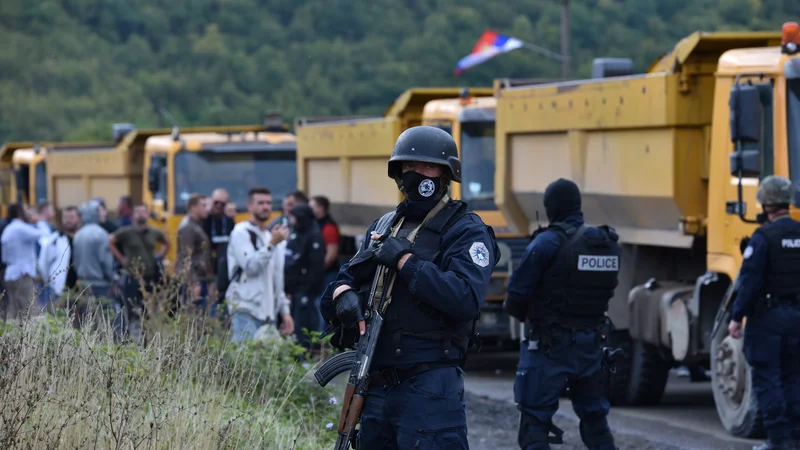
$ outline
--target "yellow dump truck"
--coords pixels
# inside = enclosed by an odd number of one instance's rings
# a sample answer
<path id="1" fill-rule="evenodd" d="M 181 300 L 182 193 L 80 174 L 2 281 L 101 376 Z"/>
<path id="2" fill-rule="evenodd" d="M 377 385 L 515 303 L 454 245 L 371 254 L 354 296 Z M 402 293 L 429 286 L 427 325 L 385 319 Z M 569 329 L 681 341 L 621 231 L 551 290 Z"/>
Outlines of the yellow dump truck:
<path id="1" fill-rule="evenodd" d="M 264 125 L 173 129 L 170 134 L 151 135 L 144 140 L 144 173 L 146 177 L 142 197 L 144 202 L 151 205 L 157 219 L 174 244 L 167 259 L 174 261 L 178 228 L 186 213 L 186 202 L 192 193 L 210 195 L 215 188 L 225 188 L 237 207 L 237 221 L 247 220 L 247 195 L 250 188 L 257 185 L 267 187 L 273 194 L 273 217 L 280 215 L 281 204 L 285 195 L 297 188 L 296 138 L 288 129 L 279 115 L 270 115 Z"/>
<path id="2" fill-rule="evenodd" d="M 782 41 L 782 32 L 696 32 L 677 43 L 673 50 L 654 63 L 645 74 L 632 74 L 602 78 L 531 86 L 511 86 L 508 80 L 496 80 L 497 114 L 497 146 L 496 202 L 514 230 L 527 233 L 538 227 L 537 213 L 546 221 L 542 200 L 546 185 L 560 176 L 575 180 L 583 191 L 583 210 L 588 224 L 610 224 L 618 230 L 623 252 L 619 285 L 608 312 L 617 329 L 611 339 L 629 354 L 612 379 L 609 395 L 613 404 L 643 404 L 660 402 L 671 366 L 702 364 L 711 367 L 714 397 L 722 424 L 733 436 L 760 435 L 759 415 L 740 341 L 727 337 L 726 316 L 713 340 L 710 336 L 716 317 L 732 294 L 742 259 L 740 243 L 759 226 L 753 221 L 761 209 L 755 197 L 759 178 L 775 173 L 800 182 L 800 64 L 795 45 Z M 746 114 L 731 122 L 731 105 Z M 745 136 L 748 141 L 732 140 L 732 136 Z"/>
<path id="3" fill-rule="evenodd" d="M 294 135 L 288 132 L 279 115 L 269 114 L 263 124 L 236 126 L 214 126 L 185 128 L 137 129 L 131 124 L 114 124 L 112 132 L 113 140 L 105 143 L 62 143 L 46 145 L 48 165 L 45 176 L 38 176 L 36 180 L 46 180 L 43 188 L 47 198 L 58 208 L 100 197 L 105 200 L 111 216 L 120 196 L 129 195 L 135 203 L 142 202 L 150 206 L 153 215 L 151 224 L 163 230 L 174 243 L 166 259 L 174 261 L 178 226 L 186 214 L 186 201 L 191 193 L 210 195 L 214 188 L 225 187 L 239 210 L 238 220 L 245 220 L 247 190 L 254 185 L 265 185 L 273 191 L 275 215 L 279 214 L 281 198 L 296 187 L 296 145 Z"/>
<path id="4" fill-rule="evenodd" d="M 386 165 L 398 135 L 408 128 L 417 125 L 437 126 L 452 134 L 458 146 L 462 163 L 462 183 L 451 183 L 451 195 L 466 201 L 497 233 L 503 257 L 493 273 L 492 283 L 478 325 L 484 345 L 493 340 L 499 344 L 513 342 L 512 326 L 501 307 L 509 271 L 524 249 L 527 241 L 521 234 L 509 232 L 505 219 L 494 204 L 494 115 L 495 101 L 491 96 L 493 90 L 484 88 L 463 89 L 455 88 L 417 88 L 407 90 L 388 108 L 383 117 L 299 119 L 295 128 L 298 139 L 298 178 L 300 188 L 310 195 L 325 195 L 331 200 L 331 213 L 351 243 L 341 256 L 348 258 L 363 238 L 368 226 L 387 211 L 394 209 L 402 197 L 395 183 L 386 176 Z"/>

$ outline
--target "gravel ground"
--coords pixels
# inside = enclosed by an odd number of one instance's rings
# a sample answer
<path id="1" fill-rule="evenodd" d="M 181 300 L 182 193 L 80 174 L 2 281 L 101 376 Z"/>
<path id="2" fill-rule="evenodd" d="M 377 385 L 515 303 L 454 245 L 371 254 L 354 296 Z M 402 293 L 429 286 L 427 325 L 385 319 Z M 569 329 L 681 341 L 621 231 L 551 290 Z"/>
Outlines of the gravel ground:
<path id="1" fill-rule="evenodd" d="M 514 404 L 506 403 L 467 393 L 466 398 L 470 449 L 475 450 L 520 450 L 517 441 L 517 435 L 519 420 L 519 413 Z M 564 431 L 563 445 L 552 445 L 553 450 L 577 450 L 586 448 L 581 442 L 578 429 L 578 423 L 568 417 L 558 414 L 554 418 L 555 425 Z M 680 447 L 651 442 L 645 438 L 616 432 L 614 435 L 617 447 L 621 450 L 679 450 Z"/>

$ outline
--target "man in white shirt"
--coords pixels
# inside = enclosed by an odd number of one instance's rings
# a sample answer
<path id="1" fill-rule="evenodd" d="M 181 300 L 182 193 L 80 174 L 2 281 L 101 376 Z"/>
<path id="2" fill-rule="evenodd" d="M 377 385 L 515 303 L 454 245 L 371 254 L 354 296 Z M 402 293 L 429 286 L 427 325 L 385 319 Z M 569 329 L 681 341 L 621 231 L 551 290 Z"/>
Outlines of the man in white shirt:
<path id="1" fill-rule="evenodd" d="M 284 292 L 284 255 L 288 230 L 285 225 L 277 226 L 271 231 L 267 230 L 266 223 L 272 210 L 272 196 L 269 190 L 263 187 L 253 187 L 248 194 L 248 209 L 252 216 L 248 221 L 239 223 L 233 228 L 227 250 L 228 275 L 231 280 L 226 292 L 226 298 L 231 315 L 233 338 L 235 342 L 249 340 L 261 326 L 276 325 L 279 318 L 281 319 L 280 330 L 282 334 L 287 335 L 294 333 L 294 324 L 290 311 L 290 303 Z"/>
<path id="2" fill-rule="evenodd" d="M 6 290 L 2 300 L 3 306 L 3 319 L 8 320 L 16 320 L 28 315 L 38 315 L 40 311 L 39 305 L 31 301 L 35 299 L 34 279 L 37 275 L 37 244 L 40 238 L 46 235 L 44 230 L 34 225 L 39 220 L 34 211 L 30 211 L 30 216 L 26 217 L 25 208 L 19 204 L 13 204 L 8 207 L 8 217 L 12 220 L 5 228 L 0 236 L 0 241 L 2 245 L 2 257 L 6 267 L 4 279 Z"/>
<path id="3" fill-rule="evenodd" d="M 60 298 L 65 289 L 70 290 L 76 287 L 78 279 L 74 261 L 74 252 L 72 251 L 73 239 L 81 223 L 80 213 L 76 206 L 68 206 L 62 210 L 62 224 L 60 230 L 55 231 L 39 242 L 43 242 L 38 259 L 38 267 L 46 295 L 47 301 L 45 305 L 55 302 Z"/>
<path id="4" fill-rule="evenodd" d="M 42 250 L 54 231 L 52 224 L 55 219 L 55 210 L 52 204 L 48 202 L 43 202 L 38 204 L 35 209 L 38 214 L 38 219 L 34 224 L 45 233 L 43 237 L 39 239 L 36 248 L 37 259 L 41 259 Z M 50 296 L 51 290 L 45 287 L 44 283 L 41 279 L 37 279 L 34 284 L 36 293 L 37 291 L 41 306 L 46 306 L 51 300 Z M 33 211 L 34 208 L 30 208 L 28 211 Z"/>

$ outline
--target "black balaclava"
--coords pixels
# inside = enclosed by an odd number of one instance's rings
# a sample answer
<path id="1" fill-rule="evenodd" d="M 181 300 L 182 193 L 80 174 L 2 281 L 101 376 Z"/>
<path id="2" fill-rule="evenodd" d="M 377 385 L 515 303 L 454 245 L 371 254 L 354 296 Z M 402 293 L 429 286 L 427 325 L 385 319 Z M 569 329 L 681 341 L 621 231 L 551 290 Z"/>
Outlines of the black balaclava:
<path id="1" fill-rule="evenodd" d="M 443 181 L 443 177 L 428 177 L 415 171 L 406 171 L 398 181 L 398 185 L 408 197 L 398 205 L 397 214 L 404 216 L 413 221 L 421 221 L 428 213 L 441 199 L 447 189 Z"/>
<path id="2" fill-rule="evenodd" d="M 547 186 L 544 195 L 544 204 L 547 216 L 550 223 L 563 221 L 571 216 L 582 215 L 581 208 L 581 195 L 578 186 L 573 182 L 564 178 L 560 178 Z"/>

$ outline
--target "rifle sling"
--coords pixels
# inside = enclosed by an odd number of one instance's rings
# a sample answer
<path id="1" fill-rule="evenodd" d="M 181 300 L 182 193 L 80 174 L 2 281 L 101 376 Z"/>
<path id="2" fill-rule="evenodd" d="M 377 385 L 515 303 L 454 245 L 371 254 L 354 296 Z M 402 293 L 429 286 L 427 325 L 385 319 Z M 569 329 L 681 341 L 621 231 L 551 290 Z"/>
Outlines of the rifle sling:
<path id="1" fill-rule="evenodd" d="M 440 201 L 429 212 L 420 224 L 411 231 L 407 238 L 412 244 L 420 231 L 437 213 L 443 209 L 449 200 L 449 195 L 445 194 Z M 382 307 L 381 314 L 385 314 L 385 312 L 391 302 L 391 294 L 396 276 L 396 270 L 392 270 L 387 291 L 387 299 Z M 382 270 L 379 273 L 378 288 L 376 291 L 376 297 L 380 298 L 385 280 L 386 271 Z M 395 237 L 399 231 L 405 218 L 401 217 L 391 230 L 391 236 Z"/>

